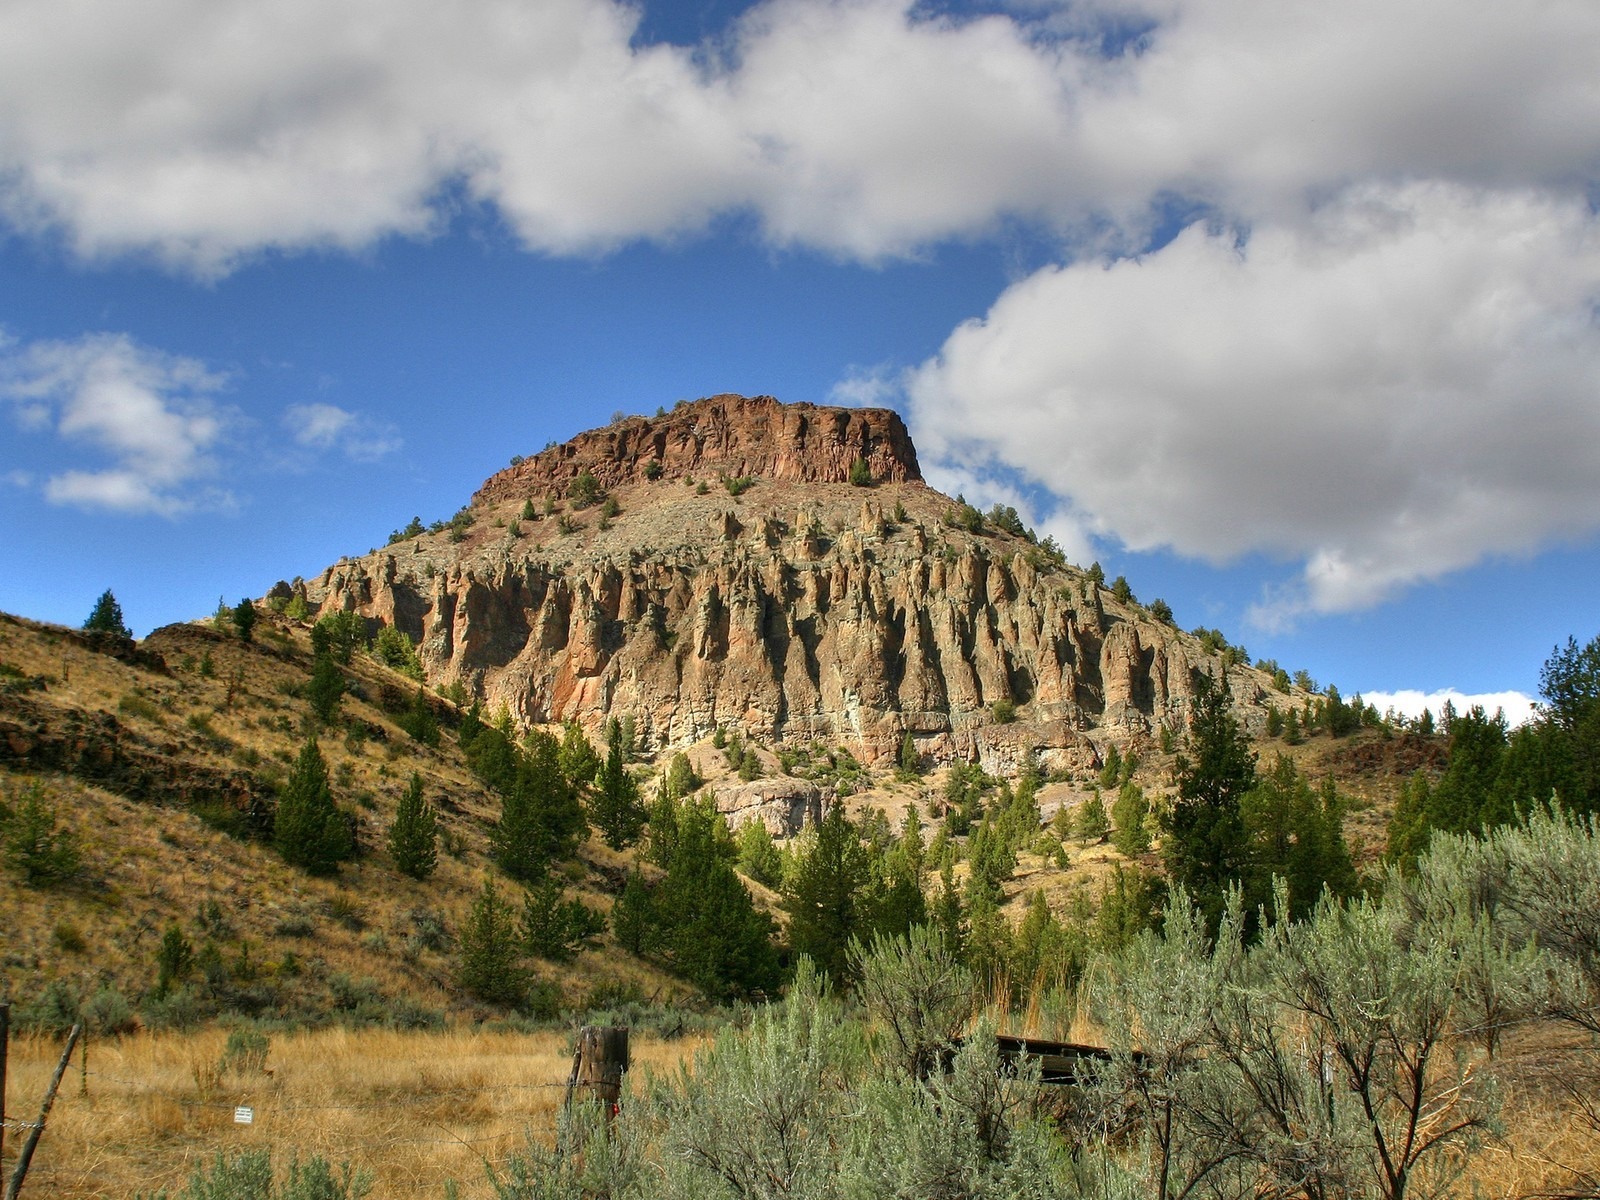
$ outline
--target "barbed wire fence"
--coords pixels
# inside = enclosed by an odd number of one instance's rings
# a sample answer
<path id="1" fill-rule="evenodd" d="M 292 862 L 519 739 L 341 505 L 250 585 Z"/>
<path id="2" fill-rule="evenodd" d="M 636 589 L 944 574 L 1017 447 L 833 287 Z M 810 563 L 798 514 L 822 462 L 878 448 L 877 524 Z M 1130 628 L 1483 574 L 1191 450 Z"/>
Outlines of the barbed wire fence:
<path id="1" fill-rule="evenodd" d="M 308 1156 L 302 1130 L 272 1136 L 273 1125 L 305 1114 L 372 1113 L 396 1110 L 395 1100 L 312 1102 L 263 1096 L 246 1087 L 233 1099 L 176 1096 L 149 1081 L 87 1068 L 87 1038 L 73 1038 L 59 1063 L 41 1119 L 31 1121 L 7 1115 L 4 1097 L 7 1049 L 7 1006 L 0 1006 L 0 1170 L 6 1200 L 19 1195 L 25 1182 L 28 1196 L 48 1196 L 70 1191 L 84 1195 L 125 1196 L 130 1173 L 108 1170 L 103 1161 L 76 1164 L 49 1152 L 47 1139 L 36 1163 L 3 1162 L 7 1136 L 25 1136 L 37 1145 L 48 1124 L 49 1103 L 67 1068 L 74 1043 L 81 1048 L 80 1098 L 88 1099 L 98 1112 L 118 1103 L 131 1110 L 150 1098 L 159 1098 L 193 1116 L 232 1111 L 235 1125 L 252 1132 L 236 1148 L 268 1151 L 275 1164 L 294 1155 L 304 1161 Z M 504 1126 L 492 1132 L 481 1132 L 482 1120 L 469 1132 L 456 1131 L 445 1121 L 398 1117 L 377 1133 L 365 1136 L 342 1130 L 337 1137 L 337 1150 L 317 1150 L 336 1167 L 342 1160 L 372 1171 L 382 1153 L 417 1147 L 462 1147 L 476 1151 L 477 1181 L 487 1180 L 486 1171 L 502 1167 L 530 1139 L 554 1140 L 563 1103 L 493 1114 L 486 1121 Z M 486 1093 L 562 1094 L 565 1102 L 578 1090 L 614 1104 L 626 1063 L 626 1029 L 622 1032 L 623 1064 L 598 1064 L 593 1068 L 581 1063 L 587 1045 L 588 1026 L 580 1032 L 570 1075 L 558 1081 L 496 1082 L 425 1090 L 419 1094 L 428 1104 L 481 1102 Z M 458 1165 L 409 1179 L 382 1178 L 371 1195 L 445 1195 L 448 1187 L 473 1184 L 472 1177 L 462 1178 Z M 203 1169 L 229 1148 L 214 1136 L 202 1152 L 197 1146 L 186 1147 L 178 1172 Z M 120 1095 L 90 1086 L 90 1082 L 130 1090 Z M 167 1186 L 181 1192 L 188 1175 Z"/>

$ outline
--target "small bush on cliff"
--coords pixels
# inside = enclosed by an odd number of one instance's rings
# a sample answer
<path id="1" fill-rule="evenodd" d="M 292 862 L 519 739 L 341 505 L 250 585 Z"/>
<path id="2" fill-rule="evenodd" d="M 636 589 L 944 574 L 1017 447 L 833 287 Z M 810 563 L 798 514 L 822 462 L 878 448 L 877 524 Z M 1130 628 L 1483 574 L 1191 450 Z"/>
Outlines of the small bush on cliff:
<path id="1" fill-rule="evenodd" d="M 743 476 L 731 477 L 724 475 L 722 479 L 723 484 L 730 496 L 737 497 L 750 488 L 756 482 L 752 476 Z"/>
<path id="2" fill-rule="evenodd" d="M 582 509 L 596 502 L 602 496 L 602 490 L 596 477 L 585 468 L 570 484 L 566 495 L 576 509 Z"/>
<path id="3" fill-rule="evenodd" d="M 868 487 L 872 485 L 873 478 L 870 466 L 864 457 L 857 457 L 852 464 L 849 473 L 848 480 L 851 485 L 858 487 Z"/>

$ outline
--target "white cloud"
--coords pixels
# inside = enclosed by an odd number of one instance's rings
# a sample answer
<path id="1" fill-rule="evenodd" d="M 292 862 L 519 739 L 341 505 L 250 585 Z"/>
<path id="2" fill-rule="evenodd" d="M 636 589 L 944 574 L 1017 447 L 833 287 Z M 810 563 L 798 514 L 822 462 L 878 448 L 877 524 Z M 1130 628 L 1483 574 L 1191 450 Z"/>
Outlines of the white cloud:
<path id="1" fill-rule="evenodd" d="M 45 496 L 55 504 L 172 516 L 201 505 L 227 504 L 230 498 L 204 484 L 215 468 L 210 454 L 222 436 L 225 414 L 210 400 L 228 381 L 196 360 L 164 354 L 118 334 L 96 334 L 69 341 L 0 344 L 0 396 L 10 400 L 26 429 L 50 429 L 65 441 L 91 447 L 112 461 L 101 469 L 72 468 L 52 475 L 44 481 Z"/>
<path id="2" fill-rule="evenodd" d="M 916 430 L 930 456 L 976 467 L 998 461 L 1018 468 L 1069 500 L 1071 514 L 1138 551 L 1162 547 L 1217 562 L 1258 551 L 1304 563 L 1300 587 L 1272 603 L 1279 610 L 1351 611 L 1491 555 L 1516 553 L 1600 527 L 1600 227 L 1586 205 L 1528 192 L 1483 192 L 1436 184 L 1352 187 L 1296 224 L 1260 224 L 1246 237 L 1197 225 L 1148 257 L 1045 269 L 1006 290 L 984 319 L 963 325 L 907 382 Z"/>
<path id="3" fill-rule="evenodd" d="M 1373 706 L 1381 713 L 1391 710 L 1410 719 L 1419 718 L 1426 709 L 1437 719 L 1448 701 L 1457 712 L 1463 714 L 1476 705 L 1492 716 L 1497 710 L 1503 712 L 1510 727 L 1515 728 L 1533 719 L 1536 702 L 1524 693 L 1513 691 L 1493 693 L 1465 694 L 1451 688 L 1427 693 L 1416 690 L 1365 693 L 1362 697 L 1364 702 Z"/>
<path id="4" fill-rule="evenodd" d="M 747 13 L 719 46 L 635 45 L 638 10 L 611 0 L 463 0 L 459 3 L 255 0 L 11 0 L 0 12 L 0 214 L 25 231 L 59 230 L 84 257 L 147 251 L 188 270 L 215 274 L 263 248 L 361 247 L 387 235 L 427 236 L 447 214 L 452 187 L 497 206 L 532 249 L 587 254 L 638 237 L 667 239 L 701 230 L 719 213 L 754 211 L 768 239 L 875 261 L 1018 217 L 1065 229 L 1107 228 L 1111 244 L 1135 244 L 1154 197 L 1179 194 L 1255 220 L 1359 179 L 1437 178 L 1482 187 L 1534 186 L 1581 189 L 1600 171 L 1600 7 L 1552 0 L 1505 5 L 1447 0 L 1276 0 L 1186 0 L 1073 7 L 1064 38 L 1045 8 L 964 20 L 913 15 L 910 0 L 770 0 Z M 1094 19 L 1132 15 L 1153 25 L 1137 52 L 1102 58 Z"/>
<path id="5" fill-rule="evenodd" d="M 330 404 L 314 403 L 292 406 L 285 412 L 284 423 L 298 445 L 318 451 L 338 450 L 356 462 L 374 462 L 398 450 L 404 443 L 392 427 Z"/>

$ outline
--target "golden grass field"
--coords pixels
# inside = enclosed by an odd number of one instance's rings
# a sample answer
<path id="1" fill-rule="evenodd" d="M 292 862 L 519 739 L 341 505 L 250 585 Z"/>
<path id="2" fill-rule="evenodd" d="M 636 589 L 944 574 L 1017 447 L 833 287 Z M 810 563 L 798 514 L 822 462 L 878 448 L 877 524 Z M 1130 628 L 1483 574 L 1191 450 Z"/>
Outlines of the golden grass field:
<path id="1" fill-rule="evenodd" d="M 484 1165 L 502 1163 L 530 1137 L 550 1141 L 571 1063 L 567 1032 L 522 1034 L 465 1029 L 436 1033 L 329 1029 L 273 1036 L 265 1072 L 218 1072 L 226 1031 L 143 1034 L 90 1044 L 86 1079 L 75 1053 L 22 1195 L 66 1200 L 181 1191 L 194 1170 L 224 1152 L 268 1148 L 281 1171 L 293 1151 L 365 1168 L 374 1176 L 371 1197 L 443 1196 L 446 1181 L 457 1182 L 462 1198 L 491 1196 Z M 1600 1131 L 1582 1112 L 1600 1096 L 1600 1059 L 1590 1041 L 1560 1027 L 1540 1025 L 1510 1036 L 1491 1067 L 1503 1082 L 1505 1135 L 1487 1140 L 1451 1194 L 1496 1199 L 1593 1195 L 1600 1178 Z M 9 1117 L 31 1121 L 60 1054 L 60 1042 L 30 1035 L 12 1040 Z M 660 1040 L 636 1037 L 631 1048 L 635 1071 L 666 1071 L 691 1058 L 704 1039 Z M 235 1105 L 253 1107 L 256 1121 L 247 1127 L 233 1122 Z M 1059 1036 L 1094 1036 L 1081 1019 L 1074 1028 L 1049 1030 Z M 13 1130 L 6 1139 L 8 1173 L 22 1136 Z M 1043 1022 L 1013 1019 L 1016 1032 L 1039 1032 Z"/>
<path id="2" fill-rule="evenodd" d="M 223 1029 L 187 1034 L 148 1033 L 89 1044 L 86 1081 L 75 1053 L 23 1189 L 25 1198 L 127 1197 L 162 1189 L 180 1193 L 194 1171 L 222 1152 L 268 1148 L 280 1170 L 293 1151 L 365 1168 L 374 1174 L 372 1197 L 443 1196 L 445 1181 L 457 1181 L 463 1198 L 491 1195 L 484 1164 L 501 1163 L 530 1136 L 550 1140 L 572 1063 L 566 1032 L 523 1034 L 462 1029 L 437 1033 L 326 1029 L 273 1036 L 265 1072 L 218 1072 L 227 1036 Z M 60 1054 L 60 1042 L 32 1037 L 12 1038 L 8 1117 L 32 1121 Z M 634 1070 L 673 1068 L 701 1043 L 692 1037 L 668 1042 L 634 1037 L 631 1048 Z M 23 1134 L 8 1130 L 5 1163 L 8 1175 Z M 236 1104 L 254 1108 L 253 1125 L 233 1122 Z"/>

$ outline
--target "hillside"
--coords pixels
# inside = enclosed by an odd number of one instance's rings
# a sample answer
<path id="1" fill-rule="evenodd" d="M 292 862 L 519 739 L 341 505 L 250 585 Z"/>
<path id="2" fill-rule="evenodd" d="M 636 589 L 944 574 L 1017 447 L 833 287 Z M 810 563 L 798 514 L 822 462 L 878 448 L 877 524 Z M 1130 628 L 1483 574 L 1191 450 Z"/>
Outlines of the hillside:
<path id="1" fill-rule="evenodd" d="M 642 745 L 653 750 L 692 744 L 726 725 L 770 744 L 845 743 L 868 763 L 895 758 L 907 733 L 929 763 L 977 759 L 989 770 L 1012 772 L 1030 750 L 1050 769 L 1096 768 L 1107 744 L 1140 748 L 1184 729 L 1197 672 L 1228 678 L 1243 725 L 1263 730 L 1269 702 L 1303 704 L 1305 692 L 1274 690 L 1272 677 L 1173 627 L 1034 539 L 1012 512 L 983 514 L 924 485 L 906 428 L 889 410 L 786 405 L 767 397 L 716 396 L 651 418 L 631 416 L 530 457 L 493 476 L 452 520 L 398 531 L 389 545 L 273 589 L 279 598 L 300 597 L 313 612 L 350 611 L 410 636 L 433 683 L 460 685 L 492 711 L 503 703 L 519 723 L 577 720 L 593 732 L 613 713 L 634 716 Z"/>
<path id="2" fill-rule="evenodd" d="M 156 950 L 169 923 L 181 926 L 200 955 L 211 945 L 221 961 L 190 993 L 196 1012 L 170 1014 L 175 1022 L 222 1009 L 258 1015 L 429 1023 L 454 1015 L 487 1014 L 455 985 L 453 939 L 488 868 L 487 827 L 499 810 L 447 735 L 435 749 L 413 742 L 394 721 L 415 696 L 416 684 L 363 655 L 353 657 L 340 727 L 320 739 L 337 800 L 355 819 L 360 855 L 332 879 L 317 879 L 289 866 L 256 834 L 305 737 L 307 705 L 300 697 L 312 669 L 308 631 L 295 623 L 263 619 L 253 645 L 205 624 L 166 626 L 138 645 L 0 615 L 0 796 L 13 808 L 36 785 L 80 844 L 83 864 L 76 880 L 49 888 L 27 887 L 14 869 L 0 872 L 7 936 L 0 957 L 0 992 L 26 1004 L 38 998 L 47 979 L 65 979 L 83 999 L 109 984 L 134 1002 L 154 984 Z M 623 993 L 670 998 L 688 990 L 632 956 L 602 953 L 539 969 L 567 1005 Z M 383 848 L 385 832 L 413 771 L 440 812 L 442 849 L 436 874 L 422 883 L 394 871 Z M 591 840 L 566 874 L 575 894 L 604 910 L 623 869 L 623 859 Z M 441 720 L 454 721 L 453 706 L 435 702 Z"/>
<path id="3" fill-rule="evenodd" d="M 14 869 L 0 874 L 8 921 L 0 988 L 31 1005 L 58 979 L 84 1000 L 109 986 L 153 1021 L 182 1022 L 216 1013 L 420 1024 L 491 1013 L 457 985 L 457 936 L 491 866 L 489 836 L 503 803 L 473 770 L 454 732 L 469 703 L 521 730 L 576 719 L 600 746 L 607 717 L 632 719 L 641 749 L 635 769 L 646 797 L 681 750 L 732 825 L 756 818 L 781 840 L 843 799 L 854 816 L 879 811 L 896 830 L 913 802 L 932 838 L 953 769 L 975 762 L 997 781 L 1040 768 L 1039 814 L 1055 834 L 1022 849 L 999 900 L 1015 925 L 1038 890 L 1059 914 L 1091 902 L 1122 857 L 1106 845 L 1062 837 L 1112 761 L 1137 758 L 1134 777 L 1161 807 L 1200 675 L 1227 678 L 1233 714 L 1263 754 L 1288 753 L 1312 776 L 1335 775 L 1354 804 L 1347 823 L 1360 861 L 1373 859 L 1401 777 L 1439 761 L 1439 740 L 1367 732 L 1291 745 L 1264 737 L 1271 708 L 1306 705 L 1309 695 L 1241 662 L 1224 644 L 1183 633 L 1039 542 L 1005 511 L 984 516 L 922 484 L 911 442 L 894 414 L 718 397 L 652 419 L 633 417 L 521 461 L 487 481 L 470 507 L 433 531 L 402 530 L 388 547 L 270 591 L 248 643 L 225 621 L 166 626 L 139 643 L 0 616 L 0 793 L 13 811 L 36 791 L 79 841 L 83 868 L 67 883 L 29 888 Z M 266 836 L 290 766 L 318 724 L 311 715 L 312 625 L 329 613 L 357 613 L 368 636 L 392 627 L 416 640 L 427 688 L 362 650 L 342 670 L 346 692 L 338 717 L 318 734 L 336 802 L 352 819 L 358 854 L 332 879 L 313 878 L 281 861 Z M 689 996 L 690 987 L 606 937 L 570 964 L 535 963 L 540 1009 Z M 413 772 L 441 815 L 439 870 L 423 883 L 397 872 L 383 842 Z M 576 898 L 609 912 L 636 857 L 589 836 L 558 876 Z M 175 923 L 197 956 L 180 1002 L 153 1002 L 157 947 Z M 424 702 L 445 734 L 431 747 L 405 733 L 406 712 Z M 778 895 L 746 878 L 760 906 L 777 913 Z M 745 768 L 713 742 L 747 743 Z M 918 772 L 899 770 L 908 733 Z"/>

